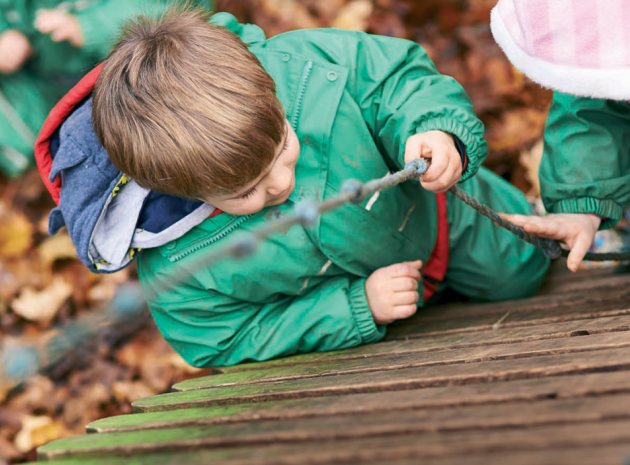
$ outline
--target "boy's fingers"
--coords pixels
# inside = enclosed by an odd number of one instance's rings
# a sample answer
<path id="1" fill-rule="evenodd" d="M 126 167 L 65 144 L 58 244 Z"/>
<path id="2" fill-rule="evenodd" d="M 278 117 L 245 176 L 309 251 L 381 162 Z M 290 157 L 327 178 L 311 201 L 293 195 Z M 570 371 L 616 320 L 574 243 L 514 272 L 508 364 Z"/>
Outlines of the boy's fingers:
<path id="1" fill-rule="evenodd" d="M 400 292 L 413 291 L 417 290 L 418 282 L 420 278 L 419 271 L 417 276 L 409 276 L 394 278 L 391 284 L 391 289 L 395 292 Z"/>
<path id="2" fill-rule="evenodd" d="M 401 319 L 408 318 L 415 314 L 417 310 L 416 303 L 412 304 L 396 306 L 392 309 L 392 316 L 396 319 Z"/>
<path id="3" fill-rule="evenodd" d="M 391 278 L 411 276 L 413 277 L 417 276 L 419 280 L 420 274 L 418 270 L 422 267 L 422 262 L 420 260 L 409 262 L 401 262 L 390 266 Z"/>
<path id="4" fill-rule="evenodd" d="M 585 255 L 588 251 L 592 243 L 590 236 L 586 234 L 580 234 L 576 239 L 574 244 L 567 258 L 567 267 L 573 272 L 577 271 Z"/>
<path id="5" fill-rule="evenodd" d="M 409 291 L 405 292 L 401 292 L 395 293 L 392 299 L 392 304 L 395 306 L 415 305 L 419 299 L 419 293 L 416 291 Z"/>
<path id="6" fill-rule="evenodd" d="M 457 165 L 453 163 L 449 163 L 446 170 L 436 180 L 428 182 L 423 178 L 421 181 L 421 185 L 422 185 L 424 189 L 434 192 L 443 192 L 449 189 L 452 185 L 456 183 L 461 176 L 461 170 Z"/>
<path id="7" fill-rule="evenodd" d="M 428 169 L 425 174 L 421 176 L 422 184 L 424 185 L 431 182 L 436 180 L 442 176 L 447 170 L 449 166 L 449 157 L 445 154 L 441 154 L 444 156 L 430 156 L 426 158 L 431 158 L 431 163 Z"/>

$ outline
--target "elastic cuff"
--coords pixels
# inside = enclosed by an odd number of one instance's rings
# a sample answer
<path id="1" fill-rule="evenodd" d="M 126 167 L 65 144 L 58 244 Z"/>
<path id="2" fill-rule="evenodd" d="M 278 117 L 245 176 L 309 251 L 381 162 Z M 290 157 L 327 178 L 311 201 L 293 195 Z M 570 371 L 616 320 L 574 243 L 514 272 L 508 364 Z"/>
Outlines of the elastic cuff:
<path id="1" fill-rule="evenodd" d="M 465 181 L 476 173 L 487 149 L 485 140 L 481 137 L 477 137 L 471 130 L 459 121 L 448 118 L 433 118 L 422 122 L 416 126 L 416 133 L 438 130 L 449 133 L 459 139 L 466 148 L 466 153 L 468 161 L 466 168 L 463 172 L 460 182 Z"/>
<path id="2" fill-rule="evenodd" d="M 367 302 L 367 298 L 365 288 L 365 279 L 357 279 L 351 285 L 349 290 L 350 306 L 353 313 L 355 323 L 360 335 L 362 344 L 370 343 L 379 341 L 385 336 L 386 330 L 386 326 L 380 326 L 375 323 Z"/>
<path id="3" fill-rule="evenodd" d="M 461 161 L 462 165 L 462 174 L 466 170 L 468 163 L 468 159 L 466 147 L 464 143 L 455 135 L 451 134 L 456 148 L 460 156 Z"/>
<path id="4" fill-rule="evenodd" d="M 614 201 L 609 199 L 599 199 L 591 197 L 567 199 L 555 202 L 548 207 L 548 210 L 553 213 L 594 214 L 602 218 L 602 222 L 599 228 L 601 230 L 610 228 L 616 225 L 620 220 L 623 214 L 623 207 Z"/>

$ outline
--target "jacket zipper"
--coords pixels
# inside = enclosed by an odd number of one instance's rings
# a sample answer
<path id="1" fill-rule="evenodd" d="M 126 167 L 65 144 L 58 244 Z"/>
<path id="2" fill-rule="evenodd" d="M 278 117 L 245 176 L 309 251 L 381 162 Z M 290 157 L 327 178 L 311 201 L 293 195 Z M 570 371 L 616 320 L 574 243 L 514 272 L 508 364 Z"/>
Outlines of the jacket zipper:
<path id="1" fill-rule="evenodd" d="M 252 215 L 247 215 L 239 217 L 221 231 L 207 239 L 199 241 L 180 252 L 170 256 L 170 261 L 178 261 L 191 254 L 209 245 L 222 239 L 239 227 L 244 222 L 249 219 Z"/>
<path id="2" fill-rule="evenodd" d="M 300 86 L 296 99 L 294 107 L 294 111 L 293 115 L 291 119 L 291 125 L 294 130 L 297 130 L 297 124 L 301 110 L 307 83 L 310 77 L 311 72 L 313 65 L 313 61 L 308 61 L 304 69 L 301 77 Z"/>

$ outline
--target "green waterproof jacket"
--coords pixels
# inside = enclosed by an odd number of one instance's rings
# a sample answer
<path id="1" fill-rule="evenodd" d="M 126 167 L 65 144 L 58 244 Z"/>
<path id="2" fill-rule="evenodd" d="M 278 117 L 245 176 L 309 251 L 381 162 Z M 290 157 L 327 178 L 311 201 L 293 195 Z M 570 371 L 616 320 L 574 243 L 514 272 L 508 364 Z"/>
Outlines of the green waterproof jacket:
<path id="1" fill-rule="evenodd" d="M 543 200 L 548 211 L 556 213 L 592 213 L 603 217 L 602 228 L 613 226 L 622 216 L 624 208 L 630 205 L 630 102 L 578 97 L 555 92 L 545 131 L 545 148 L 540 170 L 540 179 Z"/>
<path id="2" fill-rule="evenodd" d="M 377 268 L 408 260 L 429 258 L 437 237 L 436 197 L 412 182 L 381 192 L 377 199 L 366 199 L 358 205 L 347 205 L 323 215 L 312 227 L 297 226 L 262 243 L 253 255 L 242 260 L 227 259 L 192 271 L 194 261 L 230 241 L 232 234 L 259 228 L 277 215 L 285 214 L 302 198 L 325 200 L 339 194 L 343 181 L 351 177 L 365 182 L 402 168 L 405 141 L 411 134 L 437 129 L 456 135 L 466 145 L 469 162 L 463 178 L 471 177 L 486 154 L 482 123 L 474 116 L 472 106 L 460 85 L 453 78 L 439 74 L 423 49 L 412 41 L 338 30 L 306 30 L 291 32 L 265 40 L 262 32 L 251 25 L 244 31 L 230 15 L 220 14 L 213 19 L 240 34 L 276 82 L 278 95 L 301 144 L 294 192 L 286 203 L 248 216 L 234 216 L 224 213 L 206 220 L 181 238 L 156 249 L 143 250 L 138 259 L 139 280 L 151 296 L 149 305 L 156 323 L 167 340 L 193 366 L 226 365 L 299 353 L 343 348 L 380 340 L 385 330 L 374 323 L 366 300 L 365 279 Z M 192 275 L 168 291 L 153 292 L 170 279 L 190 271 Z"/>

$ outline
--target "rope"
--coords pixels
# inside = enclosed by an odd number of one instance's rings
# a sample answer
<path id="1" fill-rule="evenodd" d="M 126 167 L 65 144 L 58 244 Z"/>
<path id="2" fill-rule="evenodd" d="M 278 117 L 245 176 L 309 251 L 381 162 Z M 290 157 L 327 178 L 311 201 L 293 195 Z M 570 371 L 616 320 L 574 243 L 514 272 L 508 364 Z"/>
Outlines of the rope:
<path id="1" fill-rule="evenodd" d="M 490 219 L 494 224 L 511 232 L 523 240 L 543 250 L 546 256 L 552 259 L 556 259 L 561 256 L 568 257 L 569 251 L 561 247 L 559 242 L 554 240 L 543 238 L 525 231 L 524 229 L 499 216 L 496 211 L 482 204 L 478 201 L 467 194 L 457 186 L 453 186 L 450 190 L 456 197 L 474 209 L 482 215 Z M 585 255 L 584 260 L 591 261 L 626 261 L 630 260 L 630 252 L 594 253 L 590 252 Z"/>
<path id="2" fill-rule="evenodd" d="M 7 384 L 16 385 L 44 367 L 57 363 L 70 351 L 84 346 L 85 342 L 119 324 L 123 324 L 142 314 L 145 308 L 145 301 L 174 286 L 210 264 L 227 257 L 241 258 L 254 253 L 259 243 L 273 234 L 286 231 L 295 224 L 313 225 L 321 214 L 347 203 L 359 203 L 368 195 L 419 177 L 428 169 L 429 161 L 421 158 L 406 164 L 404 169 L 381 178 L 362 183 L 357 180 L 347 180 L 342 186 L 340 195 L 320 203 L 307 199 L 296 204 L 292 213 L 271 221 L 261 228 L 246 234 L 235 233 L 233 238 L 223 247 L 197 258 L 180 275 L 169 277 L 143 293 L 137 284 L 129 284 L 121 288 L 105 312 L 90 316 L 61 328 L 57 334 L 42 346 L 22 345 L 4 348 L 0 353 L 1 368 L 0 375 L 0 389 Z M 454 186 L 450 190 L 456 197 L 499 226 L 508 230 L 523 240 L 540 248 L 552 259 L 569 254 L 557 241 L 542 238 L 529 233 L 503 218 L 495 211 L 472 198 L 458 187 Z M 588 253 L 584 260 L 598 261 L 609 260 L 630 261 L 630 253 Z"/>

